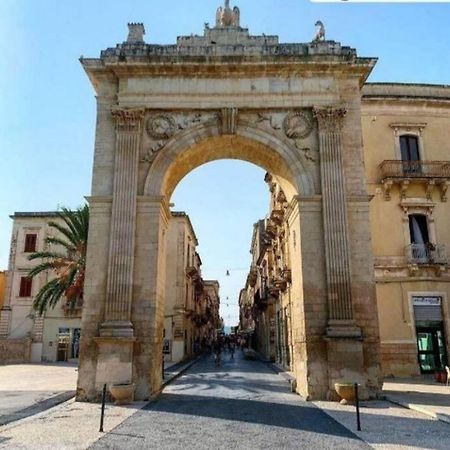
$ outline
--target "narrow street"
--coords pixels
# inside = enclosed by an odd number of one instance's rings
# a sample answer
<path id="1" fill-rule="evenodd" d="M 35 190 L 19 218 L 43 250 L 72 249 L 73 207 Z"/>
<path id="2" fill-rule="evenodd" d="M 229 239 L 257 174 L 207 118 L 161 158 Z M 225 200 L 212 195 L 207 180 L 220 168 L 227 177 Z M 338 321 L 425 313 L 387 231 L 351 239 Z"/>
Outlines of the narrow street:
<path id="1" fill-rule="evenodd" d="M 237 352 L 233 362 L 228 352 L 224 354 L 222 366 L 216 369 L 212 356 L 205 358 L 193 366 L 181 377 L 166 388 L 160 398 L 135 414 L 94 444 L 91 449 L 145 448 L 166 449 L 280 449 L 364 449 L 370 447 L 313 405 L 304 401 L 301 397 L 290 392 L 288 383 L 262 362 L 244 360 L 241 352 Z"/>

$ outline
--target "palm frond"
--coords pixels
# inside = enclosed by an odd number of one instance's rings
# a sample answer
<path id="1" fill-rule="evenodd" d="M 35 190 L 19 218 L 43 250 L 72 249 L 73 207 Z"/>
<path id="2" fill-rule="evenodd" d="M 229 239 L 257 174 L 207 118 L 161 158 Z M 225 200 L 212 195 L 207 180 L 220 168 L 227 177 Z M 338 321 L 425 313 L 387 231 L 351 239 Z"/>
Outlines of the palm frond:
<path id="1" fill-rule="evenodd" d="M 89 223 L 89 206 L 85 205 L 73 211 L 63 207 L 58 216 L 62 221 L 62 224 L 51 220 L 48 225 L 59 232 L 63 237 L 53 236 L 47 238 L 45 242 L 67 249 L 67 254 L 55 251 L 47 251 L 35 252 L 28 257 L 29 260 L 42 259 L 42 262 L 30 270 L 29 276 L 33 277 L 47 270 L 51 270 L 56 273 L 56 277 L 45 284 L 37 294 L 32 306 L 42 315 L 49 307 L 54 308 L 61 298 L 66 297 L 71 304 L 82 297 L 85 274 L 86 253 Z"/>
<path id="2" fill-rule="evenodd" d="M 39 264 L 31 269 L 28 273 L 27 276 L 31 278 L 45 271 L 54 269 L 54 264 L 51 262 L 44 262 L 40 264 Z"/>
<path id="3" fill-rule="evenodd" d="M 59 245 L 66 248 L 70 251 L 75 251 L 75 248 L 73 244 L 67 241 L 57 237 L 50 236 L 45 239 L 46 243 L 50 244 Z"/>
<path id="4" fill-rule="evenodd" d="M 32 260 L 40 258 L 43 259 L 67 259 L 67 254 L 50 251 L 43 251 L 41 252 L 37 252 L 33 253 L 28 256 L 28 260 Z"/>
<path id="5" fill-rule="evenodd" d="M 65 236 L 68 240 L 70 242 L 74 245 L 76 245 L 77 239 L 77 235 L 73 234 L 71 230 L 63 225 L 53 221 L 49 221 L 48 224 L 50 227 L 55 229 L 60 233 Z"/>

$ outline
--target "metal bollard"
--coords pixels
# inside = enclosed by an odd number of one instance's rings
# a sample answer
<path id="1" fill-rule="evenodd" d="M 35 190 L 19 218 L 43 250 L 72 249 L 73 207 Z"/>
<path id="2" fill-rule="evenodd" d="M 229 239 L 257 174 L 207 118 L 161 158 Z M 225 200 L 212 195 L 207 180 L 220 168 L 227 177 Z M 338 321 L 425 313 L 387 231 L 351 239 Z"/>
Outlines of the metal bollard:
<path id="1" fill-rule="evenodd" d="M 355 395 L 356 403 L 356 407 L 357 425 L 357 430 L 360 431 L 361 431 L 360 417 L 359 400 L 358 387 L 358 383 L 354 383 Z"/>
<path id="2" fill-rule="evenodd" d="M 104 415 L 106 398 L 106 384 L 104 384 L 102 394 L 102 400 L 101 413 L 100 428 L 99 432 L 103 432 Z"/>

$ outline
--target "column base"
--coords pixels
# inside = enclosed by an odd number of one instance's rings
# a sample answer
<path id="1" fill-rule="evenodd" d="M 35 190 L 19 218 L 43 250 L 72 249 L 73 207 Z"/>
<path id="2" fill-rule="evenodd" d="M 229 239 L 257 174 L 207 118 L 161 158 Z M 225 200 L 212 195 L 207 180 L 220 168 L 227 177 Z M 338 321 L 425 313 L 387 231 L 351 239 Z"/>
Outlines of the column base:
<path id="1" fill-rule="evenodd" d="M 337 396 L 334 385 L 337 382 L 350 382 L 360 384 L 359 392 L 360 398 L 364 400 L 369 398 L 369 394 L 366 386 L 367 376 L 365 369 L 364 362 L 363 344 L 361 334 L 353 337 L 348 335 L 352 333 L 356 334 L 356 330 L 349 329 L 347 335 L 340 337 L 331 337 L 327 335 L 328 378 L 329 384 L 327 397 L 333 400 L 337 400 Z"/>
<path id="2" fill-rule="evenodd" d="M 94 340 L 98 347 L 97 365 L 96 369 L 95 388 L 97 392 L 100 392 L 104 384 L 110 385 L 111 384 L 132 383 L 133 352 L 134 338 L 118 337 L 96 337 Z"/>
<path id="3" fill-rule="evenodd" d="M 362 340 L 362 333 L 361 328 L 357 327 L 352 320 L 330 320 L 326 329 L 326 338 L 345 338 L 358 339 Z"/>
<path id="4" fill-rule="evenodd" d="M 128 321 L 106 321 L 101 324 L 100 329 L 100 337 L 114 337 L 133 338 L 134 335 L 132 323 Z"/>

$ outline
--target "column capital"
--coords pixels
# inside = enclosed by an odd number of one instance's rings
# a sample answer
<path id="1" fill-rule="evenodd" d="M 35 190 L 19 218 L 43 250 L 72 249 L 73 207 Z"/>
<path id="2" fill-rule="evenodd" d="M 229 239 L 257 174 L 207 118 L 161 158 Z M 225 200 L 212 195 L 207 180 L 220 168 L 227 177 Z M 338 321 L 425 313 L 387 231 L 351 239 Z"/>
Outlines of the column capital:
<path id="1" fill-rule="evenodd" d="M 141 124 L 143 120 L 145 113 L 145 108 L 122 108 L 114 105 L 111 109 L 111 114 L 115 122 L 116 128 L 117 131 L 132 132 L 139 132 L 141 129 Z"/>
<path id="2" fill-rule="evenodd" d="M 330 106 L 313 107 L 313 111 L 314 117 L 317 119 L 319 127 L 319 131 L 332 132 L 337 132 L 342 129 L 343 121 L 347 111 L 345 107 L 332 105 Z"/>

